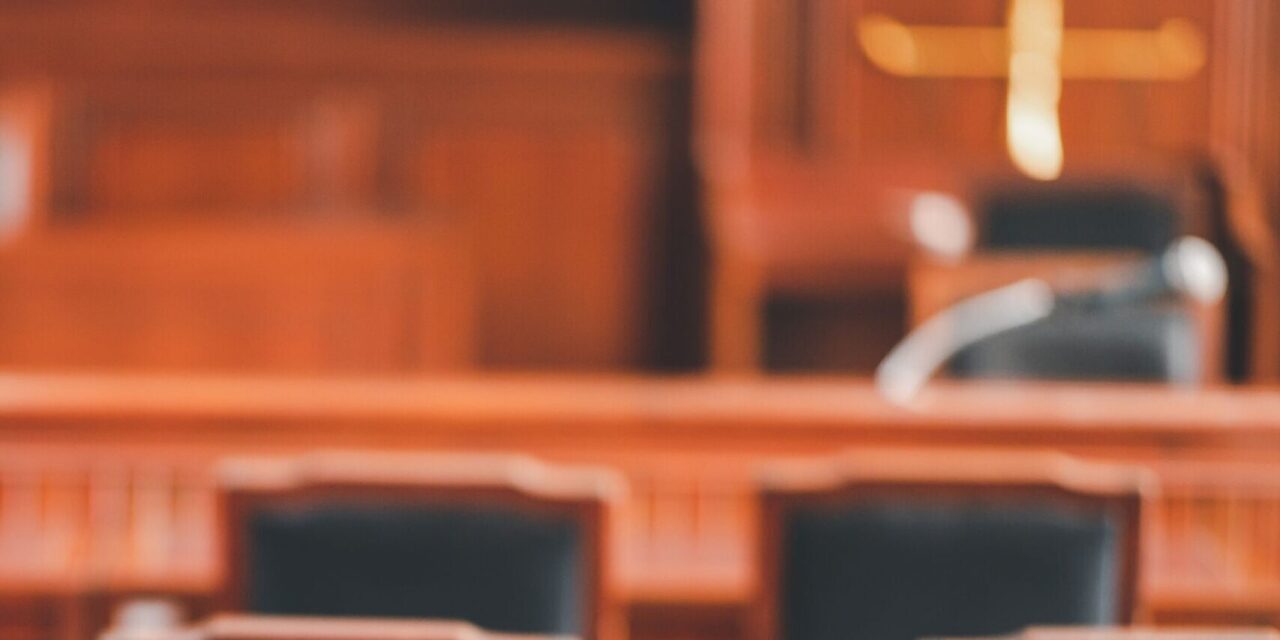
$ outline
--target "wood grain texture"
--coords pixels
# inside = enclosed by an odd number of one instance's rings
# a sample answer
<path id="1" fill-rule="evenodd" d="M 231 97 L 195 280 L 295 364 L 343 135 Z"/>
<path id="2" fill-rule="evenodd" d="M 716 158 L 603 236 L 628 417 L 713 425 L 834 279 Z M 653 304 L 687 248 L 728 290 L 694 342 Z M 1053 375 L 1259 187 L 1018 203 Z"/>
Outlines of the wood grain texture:
<path id="1" fill-rule="evenodd" d="M 757 576 L 751 553 L 758 504 L 751 498 L 755 471 L 762 462 L 868 448 L 993 448 L 1012 453 L 1051 449 L 1086 459 L 1142 465 L 1155 471 L 1162 484 L 1144 549 L 1141 595 L 1155 621 L 1211 624 L 1280 621 L 1273 597 L 1280 588 L 1280 548 L 1273 533 L 1280 508 L 1280 395 L 1269 389 L 1174 390 L 1140 386 L 938 384 L 926 391 L 915 411 L 882 402 L 867 382 L 840 378 L 756 380 L 517 376 L 415 379 L 323 379 L 178 377 L 8 376 L 0 379 L 0 476 L 0 556 L 6 560 L 5 593 L 44 594 L 45 602 L 79 602 L 65 595 L 173 593 L 205 608 L 221 565 L 216 550 L 211 467 L 223 455 L 286 455 L 320 447 L 408 451 L 519 452 L 562 463 L 606 464 L 620 470 L 632 485 L 622 510 L 613 586 L 632 608 L 634 629 L 734 629 Z"/>
<path id="2" fill-rule="evenodd" d="M 448 225 L 368 221 L 300 224 L 156 225 L 125 233 L 97 228 L 75 228 L 21 240 L 0 251 L 0 294 L 8 301 L 0 313 L 0 356 L 9 366 L 33 369 L 87 369 L 133 371 L 240 371 L 312 373 L 331 371 L 381 373 L 467 368 L 477 364 L 475 290 L 472 258 L 464 234 Z"/>
<path id="3" fill-rule="evenodd" d="M 892 0 L 753 0 L 722 9 L 714 1 L 706 3 L 720 20 L 701 24 L 698 67 L 724 66 L 726 73 L 700 82 L 698 163 L 707 187 L 706 214 L 712 242 L 711 358 L 718 368 L 738 371 L 762 368 L 769 334 L 760 316 L 766 297 L 798 285 L 830 300 L 849 295 L 873 296 L 899 284 L 910 255 L 902 193 L 924 189 L 964 190 L 965 176 L 1013 172 L 1005 153 L 1005 80 L 975 78 L 903 78 L 882 72 L 866 59 L 856 41 L 855 20 L 877 12 L 909 24 L 998 26 L 1006 22 L 1006 0 L 960 3 L 906 2 Z M 1067 79 L 1060 107 L 1067 173 L 1109 163 L 1114 175 L 1142 174 L 1151 158 L 1205 157 L 1233 166 L 1234 183 L 1259 181 L 1260 200 L 1271 202 L 1280 188 L 1273 175 L 1275 128 L 1258 117 L 1275 98 L 1274 51 L 1259 34 L 1273 28 L 1276 14 L 1262 2 L 1111 2 L 1088 0 L 1067 3 L 1066 28 L 1153 28 L 1166 18 L 1187 19 L 1207 35 L 1209 65 L 1191 79 L 1153 82 Z M 1230 241 L 1276 253 L 1273 207 L 1242 233 L 1236 224 Z M 1280 355 L 1268 331 L 1257 331 L 1254 377 L 1270 380 Z M 895 334 L 870 316 L 847 324 L 849 334 L 890 342 Z M 1256 311 L 1274 325 L 1274 286 L 1241 283 L 1259 302 Z M 937 181 L 937 167 L 949 168 L 960 180 Z M 785 255 L 803 256 L 807 271 L 777 257 Z M 1235 198 L 1229 207 L 1247 208 Z"/>
<path id="4" fill-rule="evenodd" d="M 697 359 L 697 354 L 664 355 L 659 339 L 680 321 L 663 315 L 696 315 L 693 303 L 670 300 L 659 277 L 683 265 L 672 230 L 692 227 L 688 140 L 688 44 L 679 8 L 650 10 L 626 1 L 590 7 L 574 2 L 532 11 L 531 24 L 515 24 L 495 5 L 473 10 L 458 4 L 417 11 L 410 7 L 333 7 L 313 14 L 248 2 L 217 8 L 197 4 L 156 8 L 70 3 L 0 9 L 5 89 L 0 100 L 0 124 L 16 124 L 31 141 L 33 203 L 18 216 L 27 235 L 40 236 L 83 225 L 127 235 L 145 225 L 245 225 L 284 220 L 446 221 L 466 228 L 476 251 L 477 361 L 494 368 L 634 369 Z M 34 100 L 44 118 L 28 118 Z"/>

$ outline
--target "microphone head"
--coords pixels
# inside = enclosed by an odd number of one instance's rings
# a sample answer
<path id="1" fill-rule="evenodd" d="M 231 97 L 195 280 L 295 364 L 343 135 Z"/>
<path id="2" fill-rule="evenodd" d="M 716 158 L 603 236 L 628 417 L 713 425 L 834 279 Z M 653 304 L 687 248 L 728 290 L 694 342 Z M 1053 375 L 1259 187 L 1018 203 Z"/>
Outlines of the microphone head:
<path id="1" fill-rule="evenodd" d="M 942 192 L 923 192 L 914 196 L 910 202 L 908 217 L 912 238 L 921 246 L 935 256 L 947 260 L 957 260 L 969 253 L 973 246 L 975 233 L 969 211 L 957 197 Z"/>
<path id="2" fill-rule="evenodd" d="M 1163 277 L 1173 289 L 1188 296 L 1201 303 L 1213 303 L 1221 300 L 1225 294 L 1228 282 L 1227 268 L 1221 255 L 1213 245 L 1202 238 L 1191 236 L 1185 236 L 1175 241 L 1162 255 L 1160 264 Z"/>

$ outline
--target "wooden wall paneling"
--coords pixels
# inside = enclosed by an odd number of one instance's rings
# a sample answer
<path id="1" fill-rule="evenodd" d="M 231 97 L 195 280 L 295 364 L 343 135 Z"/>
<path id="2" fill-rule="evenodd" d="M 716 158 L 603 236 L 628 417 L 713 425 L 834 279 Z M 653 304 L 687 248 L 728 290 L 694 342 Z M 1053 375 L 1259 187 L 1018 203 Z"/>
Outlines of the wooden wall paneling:
<path id="1" fill-rule="evenodd" d="M 63 596 L 44 596 L 19 593 L 6 593 L 0 600 L 0 632 L 7 638 L 18 640 L 89 640 L 85 634 L 76 633 L 78 629 L 69 628 L 67 617 L 69 613 L 66 603 L 71 599 Z"/>
<path id="2" fill-rule="evenodd" d="M 510 78 L 484 78 L 462 85 L 442 84 L 443 100 L 429 92 L 403 109 L 407 139 L 398 144 L 405 160 L 405 199 L 414 208 L 464 220 L 475 236 L 481 296 L 482 361 L 491 366 L 510 368 L 550 367 L 586 369 L 651 366 L 657 335 L 649 311 L 661 294 L 655 266 L 670 258 L 669 240 L 658 235 L 682 166 L 671 162 L 686 112 L 682 73 L 624 74 L 592 79 L 555 75 L 539 82 Z"/>
<path id="3" fill-rule="evenodd" d="M 974 158 L 1001 163 L 1004 155 L 1004 117 L 1006 80 L 997 78 L 906 78 L 890 75 L 876 68 L 862 53 L 854 32 L 856 18 L 871 13 L 887 14 L 907 24 L 1002 27 L 1006 22 L 1007 0 L 986 0 L 974 4 L 903 3 L 884 0 L 862 0 L 856 3 L 816 0 L 805 6 L 848 5 L 839 39 L 811 44 L 813 51 L 840 50 L 844 62 L 843 73 L 822 73 L 823 81 L 834 86 L 813 90 L 846 97 L 847 112 L 810 112 L 809 118 L 848 119 L 848 127 L 836 122 L 820 124 L 818 129 L 844 136 L 835 142 L 866 157 L 909 149 L 921 155 L 941 152 L 951 159 Z M 1066 78 L 1063 85 L 1061 119 L 1068 166 L 1081 159 L 1088 165 L 1117 152 L 1140 150 L 1175 152 L 1203 149 L 1209 140 L 1211 67 L 1206 67 L 1189 80 L 1141 81 Z M 1065 28 L 1153 28 L 1168 17 L 1186 18 L 1199 27 L 1207 37 L 1211 61 L 1223 45 L 1215 38 L 1215 3 L 1195 1 L 1110 3 L 1099 0 L 1066 3 Z"/>
<path id="4" fill-rule="evenodd" d="M 1253 307 L 1251 375 L 1257 381 L 1274 381 L 1280 374 L 1280 337 L 1274 329 L 1280 318 L 1280 287 L 1273 258 L 1278 240 L 1275 230 L 1280 210 L 1280 185 L 1274 177 L 1280 167 L 1280 131 L 1270 114 L 1280 102 L 1280 82 L 1275 78 L 1276 61 L 1280 60 L 1280 47 L 1269 36 L 1280 23 L 1280 16 L 1269 3 L 1250 1 L 1222 2 L 1216 6 L 1218 55 L 1215 60 L 1211 90 L 1212 143 L 1216 160 L 1225 168 L 1227 195 L 1252 214 L 1245 219 L 1235 218 L 1230 221 L 1237 240 L 1251 257 L 1257 270 L 1250 294 Z"/>
<path id="5" fill-rule="evenodd" d="M 406 369 L 433 372 L 477 369 L 481 364 L 481 332 L 477 259 L 474 236 L 466 226 L 455 222 L 445 222 L 440 224 L 424 223 L 431 231 L 416 234 L 407 247 L 408 289 L 406 328 L 408 359 Z"/>
<path id="6" fill-rule="evenodd" d="M 701 118 L 708 130 L 699 134 L 699 167 L 706 183 L 704 208 L 712 243 L 711 343 L 713 369 L 740 372 L 758 370 L 806 350 L 805 334 L 771 335 L 763 319 L 773 294 L 824 301 L 874 299 L 873 312 L 856 311 L 851 317 L 841 316 L 837 323 L 853 328 L 848 333 L 877 346 L 851 350 L 863 371 L 901 334 L 900 302 L 891 291 L 900 288 L 906 244 L 880 210 L 885 177 L 901 178 L 917 172 L 905 162 L 869 177 L 861 174 L 875 163 L 852 162 L 849 150 L 828 140 L 823 132 L 842 128 L 856 116 L 845 93 L 834 90 L 829 76 L 842 74 L 845 63 L 836 42 L 844 43 L 845 8 L 834 3 L 763 1 L 735 4 L 733 21 L 705 26 L 699 64 L 707 65 L 732 58 L 740 79 L 700 84 Z M 896 151 L 876 157 L 876 162 L 905 155 Z M 859 307 L 827 304 L 828 309 Z M 816 120 L 815 111 L 830 116 Z"/>
<path id="7" fill-rule="evenodd" d="M 270 216 L 306 207 L 319 213 L 369 208 L 378 203 L 377 176 L 382 164 L 376 144 L 380 137 L 378 107 L 357 88 L 335 90 L 278 81 L 122 80 L 101 80 L 58 83 L 54 144 L 51 158 L 56 186 L 55 221 L 69 217 L 106 222 L 165 210 L 198 218 L 214 210 Z"/>
<path id="8" fill-rule="evenodd" d="M 807 87 L 810 95 L 826 95 L 843 107 L 834 111 L 817 100 L 805 100 L 811 107 L 801 116 L 815 122 L 808 128 L 816 135 L 833 136 L 830 140 L 815 140 L 810 143 L 827 149 L 842 148 L 869 160 L 879 154 L 945 154 L 949 157 L 987 158 L 1002 150 L 1003 81 L 956 79 L 902 79 L 889 76 L 871 67 L 861 53 L 854 31 L 857 17 L 872 12 L 888 13 L 907 23 L 1002 25 L 1005 3 L 1001 0 L 972 3 L 888 3 L 869 0 L 854 2 L 819 0 L 804 2 L 813 14 L 832 16 L 828 20 L 837 26 L 825 31 L 826 38 L 797 53 L 814 81 Z"/>
<path id="9" fill-rule="evenodd" d="M 751 368 L 759 359 L 762 336 L 759 324 L 752 320 L 762 291 L 758 272 L 759 258 L 749 248 L 758 247 L 758 228 L 746 209 L 754 126 L 756 73 L 755 34 L 759 29 L 757 0 L 702 0 L 697 3 L 698 15 L 695 42 L 695 125 L 691 147 L 701 181 L 701 210 L 710 250 L 708 329 L 710 366 L 716 370 L 739 370 Z"/>
<path id="10" fill-rule="evenodd" d="M 0 71 L 15 75 L 46 73 L 70 78 L 149 74 L 158 79 L 191 74 L 213 77 L 241 76 L 302 77 L 368 81 L 427 76 L 438 73 L 483 74 L 494 72 L 537 72 L 553 69 L 562 74 L 595 74 L 625 69 L 664 68 L 670 60 L 654 47 L 654 39 L 682 38 L 681 24 L 618 24 L 594 28 L 588 23 L 548 21 L 528 28 L 477 14 L 473 20 L 423 14 L 400 19 L 392 12 L 369 11 L 365 18 L 356 20 L 321 10 L 248 10 L 225 3 L 180 3 L 161 8 L 113 6 L 109 3 L 72 1 L 32 5 L 10 5 L 1 8 Z"/>
<path id="11" fill-rule="evenodd" d="M 197 228 L 156 228 L 128 233 L 90 229 L 71 229 L 9 247 L 1 257 L 0 291 L 8 302 L 0 314 L 0 362 L 11 368 L 41 369 L 58 368 L 308 372 L 406 372 L 470 367 L 476 358 L 470 257 L 466 247 L 448 227 L 414 224 L 384 225 L 351 223 Z"/>

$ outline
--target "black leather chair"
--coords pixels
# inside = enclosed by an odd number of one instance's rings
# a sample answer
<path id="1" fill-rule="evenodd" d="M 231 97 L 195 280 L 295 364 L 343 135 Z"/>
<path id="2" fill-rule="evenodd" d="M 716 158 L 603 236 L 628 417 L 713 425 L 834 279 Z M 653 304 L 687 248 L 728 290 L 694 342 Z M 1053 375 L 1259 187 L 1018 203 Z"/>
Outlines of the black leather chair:
<path id="1" fill-rule="evenodd" d="M 1053 456 L 961 453 L 870 453 L 793 465 L 793 472 L 776 472 L 763 491 L 762 585 L 755 639 L 818 640 L 913 640 L 920 637 L 992 635 L 1014 632 L 1031 625 L 1113 625 L 1133 621 L 1135 555 L 1141 487 L 1145 480 L 1142 472 L 1090 465 Z M 1101 481 L 1086 489 L 1073 483 L 1076 476 Z"/>
<path id="2" fill-rule="evenodd" d="M 429 508 L 422 505 L 352 504 L 321 504 L 300 509 L 258 511 L 251 516 L 249 535 L 250 555 L 253 559 L 247 610 L 267 614 L 464 619 L 486 629 L 517 632 L 579 634 L 584 600 L 583 551 L 576 524 L 569 517 L 545 518 L 486 508 Z"/>
<path id="3" fill-rule="evenodd" d="M 1206 350 L 1192 311 L 1186 306 L 1143 304 L 1117 308 L 1057 311 L 1034 324 L 994 336 L 959 353 L 949 369 L 953 376 L 969 378 L 1024 378 L 1070 380 L 1103 380 L 1190 383 L 1202 380 L 1211 364 L 1202 361 Z M 1011 251 L 1134 251 L 1154 257 L 1185 231 L 1190 213 L 1169 193 L 1172 187 L 1102 182 L 1069 182 L 1060 184 L 1015 185 L 989 190 L 980 201 L 977 215 L 979 251 L 987 254 Z"/>
<path id="4" fill-rule="evenodd" d="M 951 365 L 952 375 L 969 378 L 1141 381 L 1194 384 L 1203 378 L 1201 338 L 1187 309 L 1134 306 L 1093 312 L 1074 310 L 1056 311 L 1040 321 L 993 336 L 960 352 Z"/>
<path id="5" fill-rule="evenodd" d="M 263 614 L 454 619 L 497 632 L 599 636 L 618 623 L 617 605 L 609 597 L 602 577 L 608 505 L 622 481 L 607 471 L 551 468 L 529 460 L 504 456 L 326 454 L 290 459 L 229 461 L 223 465 L 227 553 L 232 569 L 225 592 L 229 609 Z"/>

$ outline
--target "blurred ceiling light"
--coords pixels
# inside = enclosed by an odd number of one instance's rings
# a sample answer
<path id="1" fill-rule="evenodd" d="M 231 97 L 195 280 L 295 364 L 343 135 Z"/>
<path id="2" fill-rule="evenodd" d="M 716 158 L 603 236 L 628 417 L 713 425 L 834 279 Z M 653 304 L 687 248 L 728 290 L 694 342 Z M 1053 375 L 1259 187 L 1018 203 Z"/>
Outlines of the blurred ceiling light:
<path id="1" fill-rule="evenodd" d="M 1064 157 L 1057 109 L 1064 79 L 1101 79 L 1158 81 L 1187 80 L 1201 71 L 1206 63 L 1206 40 L 1200 28 L 1185 18 L 1166 19 L 1157 29 L 1065 29 L 1063 23 L 1063 0 L 1010 0 L 1007 28 L 978 26 L 908 25 L 881 13 L 859 16 L 856 26 L 857 38 L 869 61 L 884 72 L 901 77 L 936 77 L 1009 78 L 1006 133 L 1009 152 L 1018 169 L 1037 179 L 1053 179 L 1060 174 Z"/>
<path id="2" fill-rule="evenodd" d="M 872 64 L 884 72 L 901 77 L 938 77 L 1004 78 L 1008 72 L 1010 51 L 1008 31 L 1005 27 L 909 25 L 884 14 L 869 14 L 857 19 L 856 30 L 861 48 Z M 1064 80 L 1085 79 L 1176 81 L 1189 79 L 1203 69 L 1207 61 L 1207 44 L 1202 30 L 1186 18 L 1169 18 L 1154 30 L 1090 28 L 1066 28 L 1062 35 L 1061 75 Z"/>
<path id="3" fill-rule="evenodd" d="M 6 123 L 0 121 L 0 236 L 6 236 L 15 232 L 21 228 L 31 200 L 32 174 L 32 168 L 30 141 Z"/>
<path id="4" fill-rule="evenodd" d="M 1222 299 L 1226 292 L 1228 281 L 1228 271 L 1221 253 L 1209 242 L 1201 238 L 1193 236 L 1187 236 L 1178 240 L 1162 254 L 1160 266 L 1164 277 L 1175 289 L 1188 295 L 1202 304 L 1212 304 Z"/>
<path id="5" fill-rule="evenodd" d="M 1061 175 L 1064 157 L 1058 111 L 1062 81 L 1060 69 L 1063 27 L 1063 0 L 1013 0 L 1010 10 L 1009 27 L 1009 82 L 1006 119 L 1006 138 L 1008 150 L 1015 165 L 1026 175 L 1039 180 L 1053 180 Z"/>
<path id="6" fill-rule="evenodd" d="M 959 199 L 951 195 L 937 192 L 925 192 L 913 196 L 909 204 L 908 215 L 911 234 L 915 241 L 926 250 L 938 257 L 949 260 L 954 260 L 964 257 L 971 249 L 974 242 L 974 234 L 969 211 Z"/>
<path id="7" fill-rule="evenodd" d="M 863 44 L 866 53 L 876 65 L 893 74 L 906 76 L 915 75 L 922 67 L 915 33 L 902 23 L 887 16 L 875 14 L 864 17 L 859 22 L 857 28 L 860 40 Z"/>

